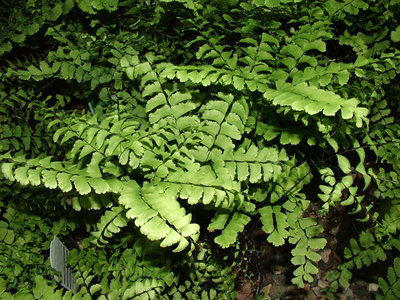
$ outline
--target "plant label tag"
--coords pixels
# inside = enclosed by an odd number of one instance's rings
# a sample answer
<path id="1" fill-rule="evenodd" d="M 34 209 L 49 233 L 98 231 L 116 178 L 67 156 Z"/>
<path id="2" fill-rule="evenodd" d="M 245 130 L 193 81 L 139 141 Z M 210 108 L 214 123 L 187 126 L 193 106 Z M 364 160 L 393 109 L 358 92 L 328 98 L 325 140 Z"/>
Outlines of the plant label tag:
<path id="1" fill-rule="evenodd" d="M 68 248 L 55 236 L 50 245 L 50 259 L 51 267 L 61 273 L 61 282 L 57 275 L 55 278 L 60 284 L 67 289 L 73 291 L 71 292 L 75 293 L 79 290 L 75 280 L 75 273 L 72 273 L 72 271 L 67 265 L 66 261 L 69 254 Z"/>

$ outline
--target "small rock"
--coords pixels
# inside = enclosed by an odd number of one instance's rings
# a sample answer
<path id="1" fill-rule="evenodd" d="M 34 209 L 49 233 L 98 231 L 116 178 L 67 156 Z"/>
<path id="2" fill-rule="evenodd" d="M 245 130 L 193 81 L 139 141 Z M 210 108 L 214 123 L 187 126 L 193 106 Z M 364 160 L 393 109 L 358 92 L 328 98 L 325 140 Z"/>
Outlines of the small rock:
<path id="1" fill-rule="evenodd" d="M 313 287 L 312 289 L 315 294 L 318 298 L 318 300 L 319 298 L 320 300 L 323 295 L 321 292 L 320 288 L 318 287 Z"/>
<path id="2" fill-rule="evenodd" d="M 307 300 L 307 293 L 310 288 L 308 284 L 306 284 L 304 288 L 299 288 L 295 285 L 289 285 L 286 292 L 281 299 L 286 299 Z"/>
<path id="3" fill-rule="evenodd" d="M 329 249 L 327 249 L 325 250 L 320 253 L 322 261 L 325 261 L 323 262 L 328 263 L 330 256 L 330 255 L 332 251 Z"/>
<path id="4" fill-rule="evenodd" d="M 329 233 L 334 236 L 336 236 L 338 233 L 340 229 L 340 224 L 334 227 L 330 228 Z"/>
<path id="5" fill-rule="evenodd" d="M 269 291 L 269 296 L 273 299 L 279 299 L 284 295 L 285 295 L 287 291 L 287 287 L 285 286 L 283 286 L 273 285 Z"/>
<path id="6" fill-rule="evenodd" d="M 317 296 L 311 288 L 309 291 L 308 289 L 307 295 L 307 299 L 310 300 L 318 300 L 318 297 Z"/>
<path id="7" fill-rule="evenodd" d="M 318 286 L 323 289 L 327 288 L 328 286 L 329 288 L 330 283 L 328 281 L 320 280 L 318 282 Z"/>
<path id="8" fill-rule="evenodd" d="M 371 292 L 377 292 L 379 289 L 379 285 L 376 283 L 369 283 L 368 286 L 368 291 Z"/>
<path id="9" fill-rule="evenodd" d="M 344 296 L 346 300 L 347 299 L 353 299 L 354 295 L 353 296 L 353 292 L 349 287 L 345 292 Z"/>

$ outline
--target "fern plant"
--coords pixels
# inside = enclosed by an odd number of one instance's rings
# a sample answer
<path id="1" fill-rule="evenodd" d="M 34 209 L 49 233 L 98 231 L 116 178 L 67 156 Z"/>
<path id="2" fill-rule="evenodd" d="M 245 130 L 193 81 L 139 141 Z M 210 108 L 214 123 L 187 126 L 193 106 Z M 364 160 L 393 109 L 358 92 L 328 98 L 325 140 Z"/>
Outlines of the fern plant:
<path id="1" fill-rule="evenodd" d="M 2 199 L 0 202 L 0 208 L 2 216 L 2 220 L 0 220 L 0 252 L 1 260 L 0 267 L 1 271 L 0 282 L 0 296 L 4 299 L 10 299 L 14 293 L 17 299 L 23 299 L 24 295 L 28 295 L 32 292 L 31 288 L 39 281 L 55 288 L 56 284 L 52 277 L 55 272 L 51 268 L 47 253 L 53 236 L 58 234 L 60 238 L 65 236 L 75 229 L 77 223 L 61 218 L 56 221 L 47 216 L 36 215 L 30 210 L 21 208 L 18 204 L 19 199 L 14 199 L 8 200 Z"/>
<path id="2" fill-rule="evenodd" d="M 383 295 L 379 295 L 378 294 L 377 299 L 395 299 L 399 297 L 400 297 L 399 282 L 400 266 L 400 262 L 399 258 L 395 258 L 393 267 L 389 267 L 387 275 L 387 280 L 386 282 L 384 278 L 379 278 L 379 284 L 381 289 L 383 293 Z"/>
<path id="3" fill-rule="evenodd" d="M 11 186 L 22 188 L 36 197 L 35 190 L 50 189 L 59 203 L 50 205 L 72 211 L 81 216 L 90 216 L 85 225 L 89 238 L 80 254 L 73 252 L 71 262 L 78 274 L 82 288 L 75 297 L 130 298 L 179 297 L 190 289 L 186 297 L 230 298 L 234 296 L 231 276 L 225 286 L 218 278 L 231 272 L 227 265 L 214 261 L 212 246 L 223 248 L 238 246 L 238 236 L 251 223 L 259 223 L 273 247 L 291 243 L 291 263 L 295 266 L 292 282 L 300 287 L 312 282 L 318 272 L 319 252 L 327 243 L 317 217 L 309 215 L 311 202 L 320 203 L 322 217 L 335 207 L 344 206 L 365 228 L 358 241 L 353 238 L 344 254 L 345 262 L 332 274 L 333 286 L 348 286 L 353 266 L 360 267 L 388 258 L 383 253 L 397 246 L 397 227 L 389 225 L 397 203 L 394 188 L 399 176 L 399 129 L 394 117 L 399 104 L 388 97 L 400 71 L 399 30 L 400 1 L 322 1 L 266 0 L 209 2 L 185 0 L 137 1 L 19 1 L 3 10 L 0 26 L 7 29 L 1 37 L 0 58 L 4 65 L 0 69 L 0 148 L 1 182 L 12 196 Z M 190 280 L 182 281 L 174 267 L 163 268 L 151 257 L 149 262 L 140 254 L 135 241 L 139 233 L 148 239 L 140 239 L 141 243 L 168 249 L 159 250 L 182 259 L 178 265 L 187 268 Z M 114 271 L 110 280 L 105 270 L 114 265 L 125 272 Z M 381 204 L 385 202 L 392 212 L 386 216 Z M 43 281 L 37 277 L 36 284 L 46 289 Z M 213 242 L 203 243 L 208 235 L 213 235 Z M 33 53 L 25 59 L 21 52 Z M 376 186 L 373 197 L 368 191 Z M 319 187 L 319 193 L 309 187 Z"/>

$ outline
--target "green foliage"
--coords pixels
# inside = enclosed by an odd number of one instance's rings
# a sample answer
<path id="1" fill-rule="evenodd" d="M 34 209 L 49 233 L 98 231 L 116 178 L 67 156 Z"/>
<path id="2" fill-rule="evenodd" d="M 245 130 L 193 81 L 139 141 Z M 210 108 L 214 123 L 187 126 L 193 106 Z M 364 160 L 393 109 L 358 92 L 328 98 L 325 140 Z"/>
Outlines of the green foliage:
<path id="1" fill-rule="evenodd" d="M 54 274 L 49 262 L 48 255 L 43 254 L 48 251 L 53 235 L 63 236 L 75 228 L 74 222 L 69 222 L 64 218 L 59 219 L 59 221 L 51 220 L 50 218 L 32 214 L 31 212 L 22 210 L 18 206 L 15 198 L 6 205 L 0 200 L 0 209 L 2 217 L 0 221 L 0 267 L 1 271 L 0 282 L 0 298 L 7 299 L 14 293 L 16 299 L 22 299 L 32 292 L 31 288 L 40 284 L 48 285 L 52 285 L 54 291 L 55 283 L 50 276 Z M 37 294 L 36 288 L 34 288 L 33 293 L 35 297 L 40 298 Z M 57 294 L 61 297 L 61 291 Z"/>
<path id="2" fill-rule="evenodd" d="M 387 281 L 384 280 L 386 279 L 381 278 L 380 277 L 378 281 L 383 294 L 384 295 L 379 295 L 378 294 L 377 299 L 395 299 L 399 297 L 400 297 L 400 259 L 395 257 L 393 267 L 389 267 L 387 274 Z"/>
<path id="3" fill-rule="evenodd" d="M 164 252 L 160 252 L 157 245 L 153 245 L 142 239 L 136 238 L 132 245 L 132 236 L 124 236 L 119 244 L 109 244 L 102 248 L 96 250 L 92 248 L 85 251 L 79 251 L 73 250 L 70 256 L 70 262 L 73 267 L 78 270 L 77 281 L 82 287 L 73 298 L 97 297 L 104 294 L 110 299 L 153 299 L 162 295 L 167 298 L 179 299 L 183 297 L 190 299 L 198 299 L 202 297 L 206 299 L 213 299 L 218 294 L 221 299 L 229 299 L 233 292 L 233 278 L 230 267 L 223 268 L 212 256 L 211 252 L 204 247 L 199 251 L 196 257 L 188 256 L 178 264 L 173 265 L 173 260 Z M 107 253 L 112 253 L 111 257 Z M 89 272 L 86 270 L 94 270 Z"/>
<path id="4" fill-rule="evenodd" d="M 292 281 L 300 287 L 312 282 L 318 271 L 319 251 L 327 245 L 319 218 L 340 205 L 364 227 L 359 237 L 353 238 L 344 253 L 344 262 L 331 275 L 333 290 L 350 284 L 352 270 L 387 258 L 386 252 L 398 247 L 398 179 L 400 175 L 400 127 L 395 117 L 398 113 L 398 75 L 400 71 L 399 30 L 400 1 L 335 1 L 267 0 L 210 2 L 185 0 L 139 1 L 101 1 L 97 0 L 39 1 L 17 1 L 11 6 L 0 5 L 0 157 L 2 190 L 5 194 L 3 209 L 11 214 L 16 196 L 28 213 L 59 219 L 61 212 L 77 217 L 89 236 L 82 250 L 72 252 L 71 263 L 82 287 L 76 296 L 66 292 L 65 297 L 110 299 L 149 298 L 229 299 L 234 297 L 234 279 L 227 261 L 218 261 L 215 253 L 226 248 L 239 246 L 238 237 L 251 224 L 259 223 L 273 247 L 291 243 L 291 263 L 295 266 Z M 33 276 L 20 270 L 22 282 L 29 277 L 34 297 L 43 298 L 52 293 L 62 293 L 41 275 Z M 7 252 L 16 239 L 11 219 L 3 217 L 0 238 L 6 246 L 0 254 Z M 11 280 L 1 283 L 0 290 L 16 292 Z M 159 260 L 145 249 L 153 247 L 166 257 Z M 50 226 L 46 220 L 34 219 L 32 226 Z M 310 215 L 310 209 L 320 204 L 320 216 Z M 16 217 L 28 217 L 19 210 Z"/>

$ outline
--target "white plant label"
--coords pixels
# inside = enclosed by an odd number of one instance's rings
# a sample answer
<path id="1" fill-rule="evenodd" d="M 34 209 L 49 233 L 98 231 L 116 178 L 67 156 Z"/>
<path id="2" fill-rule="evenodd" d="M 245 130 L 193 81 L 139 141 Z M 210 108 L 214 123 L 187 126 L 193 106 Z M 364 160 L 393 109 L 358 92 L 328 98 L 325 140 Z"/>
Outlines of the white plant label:
<path id="1" fill-rule="evenodd" d="M 61 273 L 61 280 L 56 275 L 55 278 L 56 280 L 61 283 L 61 285 L 75 293 L 79 290 L 75 280 L 75 273 L 72 273 L 72 271 L 67 265 L 67 258 L 69 254 L 68 248 L 55 236 L 50 245 L 50 259 L 51 267 Z"/>

